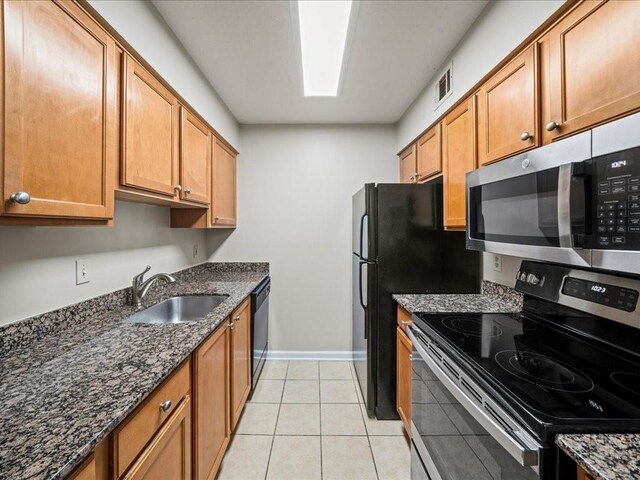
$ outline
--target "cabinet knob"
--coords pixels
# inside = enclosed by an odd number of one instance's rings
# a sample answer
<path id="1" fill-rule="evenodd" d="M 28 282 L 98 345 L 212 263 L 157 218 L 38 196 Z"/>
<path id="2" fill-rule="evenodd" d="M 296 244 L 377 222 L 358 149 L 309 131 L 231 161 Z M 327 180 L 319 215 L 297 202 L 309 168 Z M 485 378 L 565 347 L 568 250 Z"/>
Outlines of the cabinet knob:
<path id="1" fill-rule="evenodd" d="M 238 322 L 242 319 L 241 318 L 240 316 L 236 316 L 234 320 L 236 321 L 234 322 Z"/>
<path id="2" fill-rule="evenodd" d="M 174 187 L 174 191 L 175 189 L 178 193 L 179 192 L 182 190 L 182 186 L 179 184 L 178 184 Z"/>
<path id="3" fill-rule="evenodd" d="M 531 133 L 527 132 L 523 132 L 520 136 L 520 138 L 522 141 L 526 141 L 530 139 L 533 139 L 533 135 Z"/>
<path id="4" fill-rule="evenodd" d="M 218 223 L 216 222 L 218 222 L 220 217 L 219 216 L 215 216 L 214 218 L 214 222 Z"/>
<path id="5" fill-rule="evenodd" d="M 554 121 L 550 121 L 545 127 L 547 131 L 551 132 L 557 129 L 559 129 L 560 126 Z"/>
<path id="6" fill-rule="evenodd" d="M 28 204 L 31 200 L 31 199 L 30 195 L 26 192 L 14 192 L 10 197 L 11 202 L 18 204 L 24 205 Z"/>
<path id="7" fill-rule="evenodd" d="M 161 403 L 159 407 L 162 411 L 166 412 L 170 410 L 172 406 L 172 404 L 171 400 L 167 400 L 167 401 Z"/>
<path id="8" fill-rule="evenodd" d="M 188 188 L 185 188 L 184 192 L 185 196 L 189 195 L 191 193 L 191 189 L 187 187 Z"/>
<path id="9" fill-rule="evenodd" d="M 404 320 L 400 322 L 402 326 L 407 326 L 412 324 L 412 321 L 404 321 Z"/>
<path id="10" fill-rule="evenodd" d="M 228 325 L 230 329 L 234 329 L 235 327 L 235 323 L 231 322 Z"/>

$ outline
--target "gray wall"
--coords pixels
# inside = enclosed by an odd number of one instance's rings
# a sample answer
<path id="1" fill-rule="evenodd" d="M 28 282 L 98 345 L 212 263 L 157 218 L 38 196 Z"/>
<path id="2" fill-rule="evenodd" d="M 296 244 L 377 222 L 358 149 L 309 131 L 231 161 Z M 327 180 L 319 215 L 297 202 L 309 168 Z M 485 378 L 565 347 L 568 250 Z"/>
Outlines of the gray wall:
<path id="1" fill-rule="evenodd" d="M 397 150 L 401 149 L 433 122 L 458 100 L 564 3 L 562 0 L 516 0 L 500 0 L 490 2 L 483 12 L 448 58 L 445 65 L 453 61 L 453 71 L 452 94 L 435 111 L 434 94 L 435 86 L 440 74 L 440 69 L 405 113 L 398 123 Z"/>
<path id="2" fill-rule="evenodd" d="M 277 351 L 349 351 L 351 347 L 351 196 L 367 182 L 397 182 L 398 167 L 395 155 L 395 128 L 387 126 L 243 126 L 241 132 L 243 151 L 238 164 L 238 229 L 234 232 L 209 232 L 207 238 L 208 250 L 215 261 L 270 261 L 273 284 L 271 299 L 270 349 Z"/>

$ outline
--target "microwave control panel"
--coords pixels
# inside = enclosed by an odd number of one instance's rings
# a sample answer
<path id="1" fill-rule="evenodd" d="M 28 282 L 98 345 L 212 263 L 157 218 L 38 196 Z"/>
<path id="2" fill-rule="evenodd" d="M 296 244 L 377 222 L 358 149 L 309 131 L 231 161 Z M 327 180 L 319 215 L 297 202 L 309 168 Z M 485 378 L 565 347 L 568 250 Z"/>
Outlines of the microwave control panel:
<path id="1" fill-rule="evenodd" d="M 593 159 L 594 202 L 593 209 L 593 239 L 591 247 L 597 249 L 634 250 L 640 250 L 640 147 L 618 152 Z"/>

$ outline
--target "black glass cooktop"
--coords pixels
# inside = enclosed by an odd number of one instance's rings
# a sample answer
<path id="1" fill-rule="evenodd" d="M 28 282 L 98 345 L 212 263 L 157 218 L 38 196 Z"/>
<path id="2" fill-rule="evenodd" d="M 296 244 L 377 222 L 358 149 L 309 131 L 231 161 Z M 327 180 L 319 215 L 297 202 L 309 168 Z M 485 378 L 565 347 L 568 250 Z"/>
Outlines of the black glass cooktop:
<path id="1" fill-rule="evenodd" d="M 571 334 L 547 322 L 528 317 L 524 314 L 418 314 L 416 325 L 442 346 L 455 359 L 462 359 L 461 366 L 467 366 L 468 373 L 482 380 L 511 400 L 509 404 L 531 416 L 535 422 L 556 425 L 579 424 L 584 425 L 620 423 L 613 420 L 634 421 L 640 429 L 640 361 L 628 352 L 618 351 L 601 342 Z"/>

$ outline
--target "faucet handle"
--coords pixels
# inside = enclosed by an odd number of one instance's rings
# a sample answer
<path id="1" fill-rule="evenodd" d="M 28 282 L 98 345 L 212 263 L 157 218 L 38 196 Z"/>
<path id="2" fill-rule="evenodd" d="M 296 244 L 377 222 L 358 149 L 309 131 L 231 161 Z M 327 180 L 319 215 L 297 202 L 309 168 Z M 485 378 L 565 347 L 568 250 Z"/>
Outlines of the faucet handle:
<path id="1" fill-rule="evenodd" d="M 135 280 L 142 283 L 144 275 L 151 270 L 151 266 L 149 265 L 147 265 L 144 271 L 141 273 L 135 276 Z"/>

